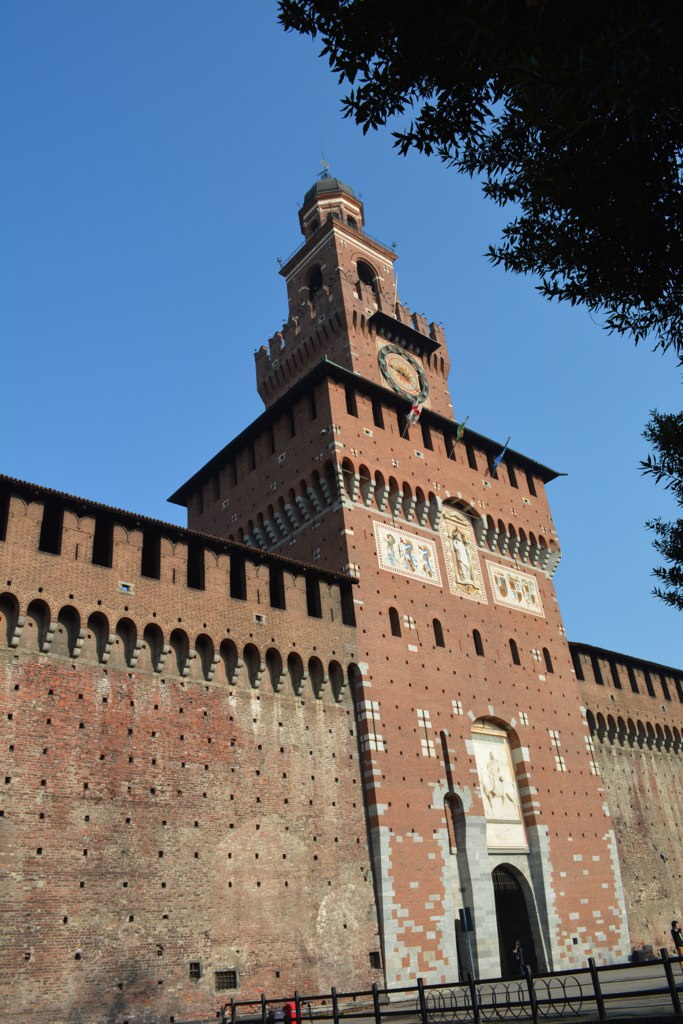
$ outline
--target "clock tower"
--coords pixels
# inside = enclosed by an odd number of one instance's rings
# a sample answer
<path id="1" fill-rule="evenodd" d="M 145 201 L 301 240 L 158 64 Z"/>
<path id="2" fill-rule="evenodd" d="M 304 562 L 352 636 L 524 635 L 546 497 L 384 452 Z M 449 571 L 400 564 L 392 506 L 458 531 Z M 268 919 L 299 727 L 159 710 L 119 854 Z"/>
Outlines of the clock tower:
<path id="1" fill-rule="evenodd" d="M 324 176 L 306 193 L 299 219 L 305 242 L 280 269 L 287 285 L 289 318 L 257 355 L 257 377 L 259 393 L 267 406 L 281 396 L 298 374 L 314 366 L 322 352 L 336 364 L 392 390 L 411 403 L 416 400 L 442 415 L 453 416 L 446 379 L 450 368 L 442 329 L 398 303 L 394 266 L 397 254 L 365 233 L 364 207 L 351 188 L 333 177 Z"/>
<path id="2" fill-rule="evenodd" d="M 383 968 L 387 985 L 449 981 L 471 972 L 481 977 L 513 973 L 512 946 L 520 938 L 531 967 L 558 969 L 584 964 L 588 955 L 608 961 L 627 957 L 630 947 L 614 837 L 553 583 L 561 552 L 545 490 L 558 474 L 531 458 L 496 441 L 455 421 L 448 389 L 449 358 L 443 330 L 397 301 L 393 251 L 366 234 L 364 206 L 348 185 L 324 176 L 307 192 L 298 218 L 305 241 L 281 269 L 287 287 L 288 319 L 256 353 L 257 385 L 266 410 L 178 490 L 171 500 L 188 507 L 189 527 L 348 574 L 352 578 L 357 674 L 348 681 L 352 690 Z M 308 614 L 320 610 L 311 591 Z"/>

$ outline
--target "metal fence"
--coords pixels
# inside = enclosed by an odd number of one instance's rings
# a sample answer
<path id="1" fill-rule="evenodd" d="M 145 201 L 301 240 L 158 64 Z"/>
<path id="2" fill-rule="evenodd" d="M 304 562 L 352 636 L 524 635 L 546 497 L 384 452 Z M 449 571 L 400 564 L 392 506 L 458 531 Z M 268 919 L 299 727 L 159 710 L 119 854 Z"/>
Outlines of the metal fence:
<path id="1" fill-rule="evenodd" d="M 385 989 L 375 986 L 365 991 L 339 992 L 334 988 L 324 994 L 304 995 L 297 992 L 290 998 L 268 999 L 265 994 L 257 1001 L 232 1000 L 206 1022 L 184 1022 L 193 1024 L 272 1024 L 283 1016 L 287 1024 L 346 1024 L 355 1020 L 369 1024 L 463 1024 L 487 1024 L 504 1021 L 531 1021 L 535 1024 L 544 1019 L 607 1020 L 611 1017 L 681 1015 L 680 993 L 683 989 L 683 958 L 671 958 L 663 948 L 658 958 L 636 963 L 598 966 L 589 958 L 586 968 L 533 974 L 527 966 L 525 976 L 517 978 L 471 979 L 456 983 L 427 985 L 420 978 L 415 986 Z"/>

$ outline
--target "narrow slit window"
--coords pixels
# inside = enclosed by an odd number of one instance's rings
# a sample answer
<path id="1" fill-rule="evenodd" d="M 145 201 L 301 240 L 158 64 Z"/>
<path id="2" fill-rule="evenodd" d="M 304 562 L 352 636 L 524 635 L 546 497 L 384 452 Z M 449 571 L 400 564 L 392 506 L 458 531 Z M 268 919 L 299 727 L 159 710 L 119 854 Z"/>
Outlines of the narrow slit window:
<path id="1" fill-rule="evenodd" d="M 246 600 L 247 596 L 246 575 L 246 571 L 245 560 L 241 555 L 233 553 L 230 560 L 230 596 L 235 599 L 242 600 Z"/>
<path id="2" fill-rule="evenodd" d="M 286 605 L 284 581 L 284 574 L 282 568 L 279 566 L 270 565 L 269 570 L 269 593 L 270 605 L 272 608 L 285 609 Z"/>
<path id="3" fill-rule="evenodd" d="M 320 589 L 320 582 L 318 578 L 311 575 L 306 575 L 306 590 L 307 612 L 310 617 L 318 618 L 322 618 L 322 611 Z"/>
<path id="4" fill-rule="evenodd" d="M 194 589 L 205 590 L 205 553 L 203 545 L 196 542 L 191 542 L 188 546 L 187 559 L 187 586 Z"/>
<path id="5" fill-rule="evenodd" d="M 570 649 L 576 677 L 579 681 L 584 681 L 585 679 L 583 668 L 578 651 L 572 647 Z"/>
<path id="6" fill-rule="evenodd" d="M 629 664 L 627 667 L 627 672 L 632 692 L 639 693 L 639 689 L 635 674 L 632 667 Z"/>
<path id="7" fill-rule="evenodd" d="M 107 567 L 112 567 L 113 545 L 113 525 L 112 521 L 101 516 L 97 516 L 95 520 L 95 527 L 93 539 L 92 558 L 92 564 Z"/>
<path id="8" fill-rule="evenodd" d="M 343 624 L 349 626 L 356 626 L 356 620 L 352 585 L 349 583 L 342 583 L 340 587 L 340 591 L 342 618 Z"/>
<path id="9" fill-rule="evenodd" d="M 39 542 L 39 551 L 59 555 L 61 550 L 63 523 L 63 508 L 55 503 L 46 502 L 44 506 Z"/>
<path id="10" fill-rule="evenodd" d="M 5 541 L 7 534 L 7 527 L 9 515 L 9 495 L 5 493 L 6 494 L 0 494 L 0 541 Z"/>
<path id="11" fill-rule="evenodd" d="M 160 534 L 150 529 L 144 529 L 141 558 L 141 575 L 149 578 L 156 579 L 160 578 Z"/>

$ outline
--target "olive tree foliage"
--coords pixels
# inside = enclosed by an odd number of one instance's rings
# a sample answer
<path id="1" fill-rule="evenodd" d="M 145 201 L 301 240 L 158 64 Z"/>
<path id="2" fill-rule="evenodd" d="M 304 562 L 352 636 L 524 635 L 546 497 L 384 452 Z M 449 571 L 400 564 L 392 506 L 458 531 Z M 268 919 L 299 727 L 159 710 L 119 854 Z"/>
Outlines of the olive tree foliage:
<path id="1" fill-rule="evenodd" d="M 651 416 L 643 435 L 654 449 L 641 464 L 643 472 L 652 475 L 658 483 L 663 482 L 665 488 L 671 491 L 678 506 L 683 510 L 683 414 L 660 414 L 656 409 Z M 683 517 L 670 523 L 662 522 L 661 517 L 646 524 L 654 534 L 653 545 L 669 565 L 653 569 L 653 573 L 663 585 L 655 588 L 654 593 L 666 603 L 683 611 Z"/>
<path id="2" fill-rule="evenodd" d="M 489 248 L 489 259 L 512 272 L 538 274 L 543 295 L 583 305 L 603 318 L 606 329 L 683 353 L 683 185 L 681 160 L 683 132 L 683 4 L 643 0 L 437 0 L 426 5 L 388 0 L 280 0 L 280 20 L 285 28 L 319 38 L 332 70 L 349 86 L 342 109 L 366 131 L 394 123 L 395 144 L 403 155 L 411 149 L 438 154 L 457 170 L 481 178 L 484 193 L 500 205 L 515 204 L 501 241 Z"/>

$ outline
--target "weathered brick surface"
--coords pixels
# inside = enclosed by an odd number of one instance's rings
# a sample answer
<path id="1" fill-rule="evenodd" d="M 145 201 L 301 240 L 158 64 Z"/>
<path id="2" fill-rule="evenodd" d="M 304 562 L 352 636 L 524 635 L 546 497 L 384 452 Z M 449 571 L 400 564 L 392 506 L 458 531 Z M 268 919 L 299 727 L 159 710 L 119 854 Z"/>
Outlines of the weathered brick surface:
<path id="1" fill-rule="evenodd" d="M 212 637 L 216 648 L 228 637 L 242 654 L 247 644 L 259 644 L 259 662 L 267 649 L 279 651 L 285 666 L 291 652 L 341 666 L 345 681 L 355 653 L 355 631 L 343 625 L 334 589 L 323 599 L 325 618 L 310 621 L 297 577 L 287 577 L 287 612 L 263 604 L 263 566 L 252 565 L 247 573 L 248 601 L 229 600 L 220 563 L 207 575 L 206 590 L 193 592 L 169 582 L 179 551 L 168 551 L 160 583 L 139 576 L 139 538 L 119 527 L 112 569 L 90 565 L 87 538 L 92 535 L 92 517 L 66 517 L 61 556 L 36 551 L 41 504 L 14 498 L 5 542 L 0 543 L 0 573 L 18 600 L 18 612 L 3 598 L 0 651 L 2 737 L 5 773 L 2 797 L 2 915 L 2 1020 L 157 1021 L 209 1015 L 232 994 L 215 992 L 215 971 L 238 970 L 240 996 L 372 982 L 369 952 L 379 949 L 352 699 L 348 686 L 335 689 L 331 681 L 315 696 L 312 681 L 265 674 L 249 679 L 247 659 L 229 679 L 222 659 L 209 682 L 197 656 L 183 678 L 172 648 L 161 672 L 152 672 L 148 644 L 143 642 L 134 668 L 126 666 L 116 625 L 123 616 L 135 622 L 139 638 L 150 621 L 161 627 L 166 642 L 179 622 L 194 642 L 199 631 Z M 106 615 L 115 638 L 107 664 L 98 660 L 94 634 L 87 624 L 93 610 Z M 47 655 L 37 651 L 41 626 L 29 607 L 34 597 L 46 602 L 55 630 Z M 85 637 L 75 658 L 64 606 L 79 614 Z M 189 961 L 201 962 L 203 978 L 189 980 Z M 17 647 L 7 646 L 14 634 L 24 618 Z M 119 592 L 121 578 L 133 585 L 132 593 Z"/>
<path id="2" fill-rule="evenodd" d="M 683 856 L 678 838 L 683 814 L 681 762 L 683 723 L 683 673 L 660 665 L 644 663 L 613 652 L 572 644 L 581 677 L 581 699 L 587 710 L 597 761 L 615 826 L 632 944 L 637 949 L 646 946 L 670 948 L 670 920 L 681 915 L 680 903 L 683 874 Z"/>

